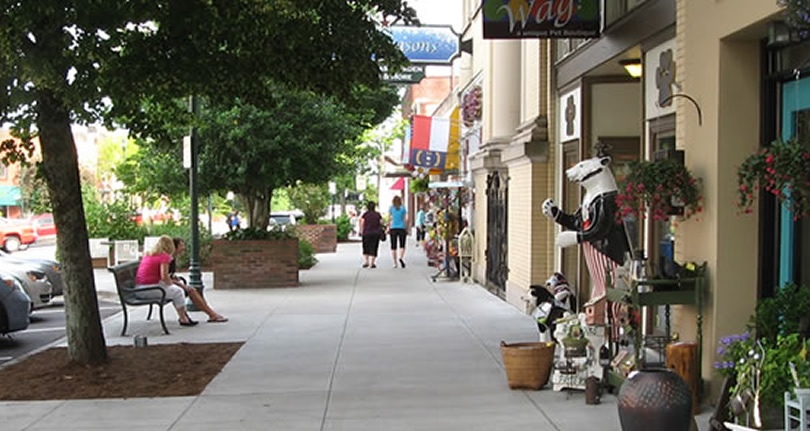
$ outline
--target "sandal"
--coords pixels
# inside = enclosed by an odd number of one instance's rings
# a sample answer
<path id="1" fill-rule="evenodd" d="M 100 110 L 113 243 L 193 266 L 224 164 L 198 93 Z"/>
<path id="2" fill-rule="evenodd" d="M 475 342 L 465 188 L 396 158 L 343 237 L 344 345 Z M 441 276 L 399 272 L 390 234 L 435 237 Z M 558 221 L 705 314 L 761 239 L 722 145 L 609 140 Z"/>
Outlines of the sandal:
<path id="1" fill-rule="evenodd" d="M 210 323 L 222 323 L 227 322 L 230 320 L 229 319 L 225 317 L 220 315 L 215 318 L 209 318 L 207 322 Z"/>
<path id="2" fill-rule="evenodd" d="M 190 320 L 186 322 L 180 321 L 179 320 L 179 325 L 182 326 L 194 326 L 198 324 L 199 322 L 188 319 Z"/>

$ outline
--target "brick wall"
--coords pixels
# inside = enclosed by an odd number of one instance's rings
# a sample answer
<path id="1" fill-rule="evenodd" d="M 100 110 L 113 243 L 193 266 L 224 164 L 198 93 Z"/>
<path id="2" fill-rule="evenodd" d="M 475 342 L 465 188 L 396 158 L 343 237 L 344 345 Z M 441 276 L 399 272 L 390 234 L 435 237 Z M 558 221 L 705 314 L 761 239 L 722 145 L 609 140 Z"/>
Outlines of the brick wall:
<path id="1" fill-rule="evenodd" d="M 336 225 L 332 224 L 326 225 L 317 225 L 297 225 L 296 230 L 299 238 L 307 240 L 314 248 L 316 253 L 331 253 L 336 252 L 337 244 L 337 238 Z"/>
<path id="2" fill-rule="evenodd" d="M 291 287 L 298 287 L 298 239 L 289 240 L 245 241 L 214 240 L 211 258 L 214 274 L 214 289 L 221 289 Z"/>

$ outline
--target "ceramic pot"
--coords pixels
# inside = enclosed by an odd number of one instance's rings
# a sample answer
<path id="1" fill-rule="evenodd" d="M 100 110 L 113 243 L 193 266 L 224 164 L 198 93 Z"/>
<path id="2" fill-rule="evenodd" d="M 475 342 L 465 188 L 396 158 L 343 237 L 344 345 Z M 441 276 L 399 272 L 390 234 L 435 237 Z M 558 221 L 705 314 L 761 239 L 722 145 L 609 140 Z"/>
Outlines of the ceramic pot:
<path id="1" fill-rule="evenodd" d="M 648 369 L 631 373 L 621 387 L 618 398 L 618 408 L 621 426 L 623 431 L 645 431 L 649 430 L 664 431 L 688 431 L 692 422 L 691 407 L 691 392 L 689 386 L 678 374 L 666 369 Z"/>

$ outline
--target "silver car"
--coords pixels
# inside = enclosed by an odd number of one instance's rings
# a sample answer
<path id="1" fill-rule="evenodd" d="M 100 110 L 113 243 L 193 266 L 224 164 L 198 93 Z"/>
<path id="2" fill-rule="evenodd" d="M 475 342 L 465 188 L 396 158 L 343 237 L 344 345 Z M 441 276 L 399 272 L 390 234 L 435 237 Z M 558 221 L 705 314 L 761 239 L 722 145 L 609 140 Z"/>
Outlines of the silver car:
<path id="1" fill-rule="evenodd" d="M 8 273 L 0 272 L 0 334 L 5 334 L 26 329 L 29 324 L 29 314 L 31 307 L 31 300 L 25 292 L 20 281 L 14 276 Z"/>
<path id="2" fill-rule="evenodd" d="M 0 259 L 0 271 L 8 273 L 15 276 L 21 283 L 26 293 L 29 297 L 31 301 L 31 310 L 42 308 L 49 304 L 53 296 L 53 291 L 52 286 L 44 272 L 36 270 L 26 267 L 26 265 Z"/>
<path id="3" fill-rule="evenodd" d="M 52 286 L 52 296 L 58 296 L 63 294 L 64 290 L 64 283 L 61 272 L 61 264 L 53 260 L 47 259 L 27 258 L 15 256 L 0 250 L 0 262 L 9 261 L 23 265 L 37 271 L 44 272 Z"/>

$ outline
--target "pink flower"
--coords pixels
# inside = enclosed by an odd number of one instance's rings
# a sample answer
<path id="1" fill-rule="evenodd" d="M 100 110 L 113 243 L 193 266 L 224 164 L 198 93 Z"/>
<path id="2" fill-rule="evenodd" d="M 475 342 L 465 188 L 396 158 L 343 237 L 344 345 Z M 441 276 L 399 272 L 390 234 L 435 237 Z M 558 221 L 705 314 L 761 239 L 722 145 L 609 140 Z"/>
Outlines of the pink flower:
<path id="1" fill-rule="evenodd" d="M 765 158 L 766 163 L 771 164 L 774 162 L 774 156 L 771 154 L 770 154 Z"/>
<path id="2" fill-rule="evenodd" d="M 748 187 L 744 184 L 740 186 L 740 190 L 744 192 L 746 192 L 748 189 Z"/>

